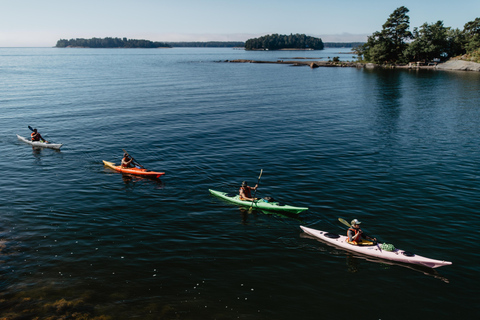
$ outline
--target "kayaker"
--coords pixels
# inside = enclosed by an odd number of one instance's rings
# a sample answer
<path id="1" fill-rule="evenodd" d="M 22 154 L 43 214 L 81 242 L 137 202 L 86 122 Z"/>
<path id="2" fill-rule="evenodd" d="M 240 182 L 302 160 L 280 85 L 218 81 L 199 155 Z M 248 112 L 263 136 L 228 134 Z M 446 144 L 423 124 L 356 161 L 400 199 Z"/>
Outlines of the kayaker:
<path id="1" fill-rule="evenodd" d="M 255 185 L 255 187 L 249 187 L 246 181 L 243 181 L 239 191 L 240 200 L 245 200 L 252 201 L 254 200 L 251 195 L 251 190 L 255 190 L 258 188 L 258 184 Z"/>
<path id="2" fill-rule="evenodd" d="M 351 221 L 351 227 L 348 229 L 347 234 L 349 242 L 353 243 L 353 244 L 357 245 L 362 242 L 362 239 L 368 239 L 376 242 L 376 238 L 372 238 L 369 236 L 363 233 L 364 232 L 360 229 L 360 225 L 361 223 L 359 220 L 355 219 Z"/>
<path id="3" fill-rule="evenodd" d="M 37 130 L 36 127 L 31 134 L 31 141 L 36 141 L 49 142 L 45 140 Z"/>
<path id="4" fill-rule="evenodd" d="M 124 157 L 122 158 L 121 165 L 124 169 L 125 168 L 133 167 L 132 161 L 133 163 L 133 158 L 130 158 L 128 154 L 124 153 Z"/>

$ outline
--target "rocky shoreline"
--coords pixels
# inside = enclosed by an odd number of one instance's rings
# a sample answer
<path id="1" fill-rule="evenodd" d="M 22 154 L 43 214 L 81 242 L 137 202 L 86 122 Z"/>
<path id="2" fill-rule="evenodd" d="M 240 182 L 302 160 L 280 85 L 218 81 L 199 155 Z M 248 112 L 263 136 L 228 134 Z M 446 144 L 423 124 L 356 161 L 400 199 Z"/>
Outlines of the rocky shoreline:
<path id="1" fill-rule="evenodd" d="M 461 60 L 454 60 L 452 59 L 446 62 L 442 63 L 426 65 L 420 65 L 412 63 L 405 65 L 389 66 L 387 67 L 370 63 L 364 63 L 344 61 L 335 62 L 331 61 L 308 61 L 286 60 L 267 61 L 257 60 L 238 59 L 234 60 L 226 60 L 223 62 L 236 63 L 254 63 L 277 64 L 284 64 L 294 66 L 309 66 L 310 68 L 327 67 L 346 67 L 365 68 L 369 69 L 380 68 L 403 69 L 420 69 L 439 70 L 462 71 L 475 71 L 480 72 L 480 63 Z M 310 59 L 308 58 L 294 58 L 297 59 Z"/>

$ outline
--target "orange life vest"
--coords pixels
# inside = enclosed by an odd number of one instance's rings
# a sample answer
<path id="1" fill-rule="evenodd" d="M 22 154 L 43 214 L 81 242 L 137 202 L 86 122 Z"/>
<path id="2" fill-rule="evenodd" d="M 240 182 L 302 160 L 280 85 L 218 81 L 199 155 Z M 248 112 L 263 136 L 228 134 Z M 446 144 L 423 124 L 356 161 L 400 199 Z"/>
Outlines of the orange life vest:
<path id="1" fill-rule="evenodd" d="M 354 240 L 350 241 L 350 239 L 348 239 L 350 243 L 356 244 L 356 245 L 362 242 L 362 235 L 361 235 L 356 238 L 358 240 Z M 352 228 L 347 229 L 354 232 L 354 237 L 353 235 L 352 239 L 358 234 L 360 229 Z"/>
<path id="2" fill-rule="evenodd" d="M 34 133 L 36 132 L 32 132 L 31 135 L 31 140 L 34 141 L 40 141 L 40 134 L 38 132 Z"/>

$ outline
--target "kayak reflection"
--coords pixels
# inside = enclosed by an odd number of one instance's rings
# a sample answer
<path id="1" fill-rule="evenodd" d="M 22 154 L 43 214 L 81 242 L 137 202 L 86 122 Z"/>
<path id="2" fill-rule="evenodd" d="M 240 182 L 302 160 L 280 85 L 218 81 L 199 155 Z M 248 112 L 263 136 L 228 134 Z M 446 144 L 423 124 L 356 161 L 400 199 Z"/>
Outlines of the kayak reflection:
<path id="1" fill-rule="evenodd" d="M 153 184 L 155 187 L 155 189 L 162 189 L 165 187 L 165 183 L 162 181 L 158 179 L 154 179 L 146 177 L 138 176 L 127 174 L 122 174 L 122 179 L 127 189 L 132 190 L 136 188 L 136 186 L 142 185 L 138 183 L 144 183 Z"/>
<path id="2" fill-rule="evenodd" d="M 270 211 L 266 210 L 254 209 L 250 210 L 250 209 L 244 207 L 240 207 L 237 209 L 241 212 L 240 213 L 242 220 L 242 224 L 247 224 L 249 216 L 250 217 L 257 218 L 261 215 L 263 215 L 272 216 L 277 218 L 293 220 L 303 223 L 303 219 L 299 218 L 298 214 L 285 212 L 280 213 L 278 212 Z"/>

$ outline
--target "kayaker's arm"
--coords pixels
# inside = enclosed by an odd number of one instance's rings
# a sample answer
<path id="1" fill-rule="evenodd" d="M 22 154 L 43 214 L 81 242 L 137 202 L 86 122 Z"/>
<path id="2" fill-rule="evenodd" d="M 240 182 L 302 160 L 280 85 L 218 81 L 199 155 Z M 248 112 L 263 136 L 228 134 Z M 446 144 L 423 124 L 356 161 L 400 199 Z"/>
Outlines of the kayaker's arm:
<path id="1" fill-rule="evenodd" d="M 375 238 L 373 238 L 365 234 L 364 234 L 362 230 L 359 230 L 361 231 L 357 234 L 361 234 L 363 238 L 368 239 L 374 241 L 378 240 Z"/>

